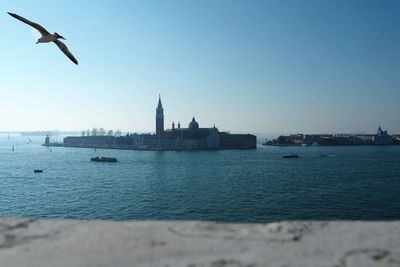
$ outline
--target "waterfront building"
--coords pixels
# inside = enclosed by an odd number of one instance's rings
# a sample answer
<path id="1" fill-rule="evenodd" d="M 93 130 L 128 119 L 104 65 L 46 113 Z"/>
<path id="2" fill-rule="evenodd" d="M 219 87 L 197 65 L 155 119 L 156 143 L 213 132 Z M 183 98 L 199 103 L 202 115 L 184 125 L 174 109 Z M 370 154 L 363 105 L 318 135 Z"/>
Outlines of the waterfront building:
<path id="1" fill-rule="evenodd" d="M 381 128 L 381 126 L 380 125 L 375 136 L 374 137 L 373 142 L 374 140 L 374 144 L 379 145 L 385 145 L 393 143 L 393 140 L 392 136 L 387 133 L 387 131 L 383 131 Z"/>
<path id="2" fill-rule="evenodd" d="M 156 109 L 155 122 L 156 129 L 155 134 L 127 134 L 123 136 L 69 136 L 64 138 L 63 143 L 57 146 L 78 147 L 103 148 L 130 149 L 145 150 L 195 150 L 234 149 L 251 149 L 256 148 L 256 136 L 249 134 L 231 134 L 227 132 L 220 132 L 217 127 L 201 128 L 194 116 L 189 123 L 187 128 L 182 128 L 179 121 L 176 129 L 174 121 L 170 129 L 164 130 L 164 111 L 160 95 Z M 54 145 L 46 141 L 44 145 L 50 146 Z"/>
<path id="3" fill-rule="evenodd" d="M 45 145 L 49 145 L 50 143 L 50 139 L 49 135 L 46 135 L 45 141 Z"/>
<path id="4" fill-rule="evenodd" d="M 314 145 L 333 146 L 356 145 L 385 145 L 400 144 L 400 138 L 395 135 L 390 135 L 379 126 L 376 134 L 311 134 L 299 134 L 284 136 L 283 135 L 273 140 L 264 142 L 264 145 L 291 146 L 289 145 Z"/>

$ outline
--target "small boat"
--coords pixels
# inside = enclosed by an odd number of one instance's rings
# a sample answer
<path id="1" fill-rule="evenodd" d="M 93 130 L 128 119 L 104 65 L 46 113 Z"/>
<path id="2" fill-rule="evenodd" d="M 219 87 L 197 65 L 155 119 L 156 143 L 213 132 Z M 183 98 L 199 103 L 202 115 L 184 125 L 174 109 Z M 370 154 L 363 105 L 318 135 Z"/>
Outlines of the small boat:
<path id="1" fill-rule="evenodd" d="M 283 158 L 298 158 L 300 157 L 296 154 L 286 154 L 288 155 L 283 155 Z"/>
<path id="2" fill-rule="evenodd" d="M 117 159 L 112 157 L 95 157 L 90 159 L 92 160 L 90 161 L 99 162 L 117 162 Z"/>
<path id="3" fill-rule="evenodd" d="M 44 171 L 40 169 L 36 169 L 35 171 L 34 169 L 34 173 L 42 173 Z"/>

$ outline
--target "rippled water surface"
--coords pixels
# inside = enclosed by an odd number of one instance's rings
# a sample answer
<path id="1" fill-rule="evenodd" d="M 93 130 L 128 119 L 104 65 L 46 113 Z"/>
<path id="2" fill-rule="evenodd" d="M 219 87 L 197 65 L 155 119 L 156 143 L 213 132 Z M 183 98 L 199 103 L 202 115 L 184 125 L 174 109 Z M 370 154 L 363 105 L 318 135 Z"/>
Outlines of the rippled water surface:
<path id="1" fill-rule="evenodd" d="M 33 138 L 32 144 L 27 144 L 27 137 L 0 135 L 0 216 L 28 216 L 97 219 L 141 219 L 185 220 L 194 219 L 239 222 L 264 222 L 281 220 L 322 219 L 400 219 L 400 146 L 328 147 L 260 147 L 256 150 L 202 151 L 188 152 L 164 152 L 54 148 L 50 150 L 40 145 L 45 137 Z M 93 156 L 110 156 L 118 158 L 119 163 L 98 163 L 88 161 Z M 300 159 L 283 159 L 282 154 L 297 153 Z M 33 169 L 44 169 L 42 174 L 34 174 Z M 10 150 L 14 143 L 15 151 Z"/>

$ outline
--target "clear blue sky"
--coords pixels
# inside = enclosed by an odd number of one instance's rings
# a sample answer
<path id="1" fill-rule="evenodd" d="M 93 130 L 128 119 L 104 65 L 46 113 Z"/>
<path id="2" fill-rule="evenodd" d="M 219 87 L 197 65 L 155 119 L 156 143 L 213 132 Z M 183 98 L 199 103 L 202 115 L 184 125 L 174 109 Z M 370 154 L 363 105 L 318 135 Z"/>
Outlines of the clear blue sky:
<path id="1" fill-rule="evenodd" d="M 3 1 L 0 5 L 0 130 L 36 130 L 45 129 L 78 130 L 101 126 L 107 129 L 120 129 L 124 131 L 154 131 L 155 110 L 160 92 L 162 97 L 167 128 L 174 121 L 181 121 L 183 127 L 195 116 L 201 127 L 216 125 L 222 130 L 250 133 L 343 132 L 372 132 L 380 124 L 391 132 L 400 132 L 400 1 L 337 0 L 247 1 L 102 1 L 98 0 L 76 1 L 45 1 Z M 54 44 L 35 44 L 38 34 L 28 26 L 8 15 L 7 11 L 16 13 L 42 25 L 52 32 L 57 32 L 67 38 L 66 43 L 79 62 L 78 67 L 62 54 Z"/>

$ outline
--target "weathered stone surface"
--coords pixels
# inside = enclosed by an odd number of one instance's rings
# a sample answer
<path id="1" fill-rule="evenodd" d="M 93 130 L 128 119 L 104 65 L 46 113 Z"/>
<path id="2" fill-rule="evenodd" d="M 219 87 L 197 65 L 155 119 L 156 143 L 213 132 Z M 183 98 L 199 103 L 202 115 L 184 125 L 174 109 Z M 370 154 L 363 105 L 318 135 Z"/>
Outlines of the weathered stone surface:
<path id="1" fill-rule="evenodd" d="M 48 220 L 0 218 L 0 266 L 42 266 L 116 266 L 185 266 L 189 267 L 256 266 L 299 266 L 343 267 L 358 266 L 362 267 L 375 266 L 400 266 L 400 221 L 388 222 L 282 222 L 266 224 L 228 224 L 192 221 L 125 221 L 121 222 L 107 221 Z"/>

